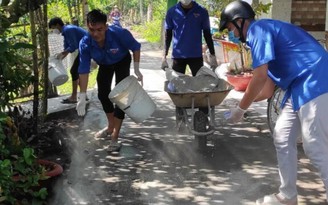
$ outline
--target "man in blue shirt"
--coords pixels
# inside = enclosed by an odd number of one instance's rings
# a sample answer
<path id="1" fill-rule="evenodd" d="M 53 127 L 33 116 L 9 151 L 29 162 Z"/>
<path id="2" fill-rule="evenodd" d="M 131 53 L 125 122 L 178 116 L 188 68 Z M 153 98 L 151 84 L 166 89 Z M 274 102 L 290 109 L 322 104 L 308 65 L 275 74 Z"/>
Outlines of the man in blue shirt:
<path id="1" fill-rule="evenodd" d="M 61 34 L 63 35 L 64 39 L 64 51 L 56 55 L 57 59 L 62 59 L 66 57 L 69 53 L 72 53 L 78 49 L 80 40 L 81 40 L 83 36 L 87 35 L 87 31 L 83 29 L 80 27 L 73 25 L 64 25 L 64 24 L 61 18 L 55 17 L 56 18 L 52 18 L 49 22 L 49 28 L 52 29 L 58 29 Z M 79 55 L 77 55 L 70 70 L 71 75 L 72 79 L 72 92 L 71 96 L 66 99 L 63 100 L 62 103 L 76 103 L 77 101 L 77 92 L 79 75 L 78 73 L 79 59 Z"/>
<path id="2" fill-rule="evenodd" d="M 180 73 L 184 73 L 188 64 L 194 77 L 198 70 L 203 66 L 202 35 L 203 34 L 207 45 L 211 55 L 210 60 L 211 67 L 216 68 L 218 64 L 216 60 L 214 46 L 211 34 L 209 16 L 206 9 L 194 1 L 188 0 L 180 0 L 176 5 L 170 8 L 167 12 L 165 20 L 165 39 L 164 54 L 162 64 L 162 70 L 169 66 L 168 65 L 166 57 L 173 37 L 173 45 L 172 54 L 173 62 L 172 69 Z"/>
<path id="3" fill-rule="evenodd" d="M 172 69 L 180 73 L 186 73 L 186 66 L 188 65 L 194 77 L 203 65 L 203 56 L 202 35 L 203 35 L 210 53 L 209 61 L 211 68 L 215 69 L 218 65 L 216 59 L 213 41 L 211 34 L 210 22 L 207 10 L 196 2 L 191 0 L 179 0 L 179 2 L 168 10 L 165 19 L 165 39 L 164 52 L 161 69 L 165 70 L 168 66 L 166 57 L 168 53 L 172 39 L 173 38 L 172 60 L 173 59 Z M 201 108 L 200 110 L 206 114 L 208 113 L 208 108 Z M 177 107 L 176 110 L 177 113 L 182 113 L 181 109 Z"/>
<path id="4" fill-rule="evenodd" d="M 253 77 L 246 91 L 237 108 L 231 109 L 229 113 L 225 113 L 226 118 L 231 122 L 235 123 L 241 120 L 246 109 L 255 101 L 263 100 L 271 96 L 276 85 L 286 92 L 282 105 L 282 110 L 277 120 L 273 135 L 274 143 L 276 150 L 281 184 L 278 194 L 269 195 L 257 200 L 257 204 L 287 204 L 292 205 L 297 204 L 297 188 L 296 184 L 297 178 L 297 136 L 302 136 L 304 150 L 314 166 L 318 169 L 327 193 L 328 187 L 328 128 L 326 124 L 328 116 L 327 104 L 328 100 L 328 74 L 327 70 L 328 60 L 328 54 L 316 40 L 304 30 L 294 25 L 284 22 L 270 19 L 254 20 L 255 13 L 248 3 L 241 1 L 233 1 L 221 12 L 220 30 L 226 29 L 250 47 L 253 61 Z"/>
<path id="5" fill-rule="evenodd" d="M 114 73 L 115 74 L 116 85 L 125 78 L 130 75 L 130 71 L 131 57 L 130 50 L 133 52 L 134 68 L 135 75 L 137 76 L 138 80 L 142 82 L 144 76 L 139 72 L 140 52 L 141 44 L 135 40 L 131 33 L 127 30 L 116 26 L 106 26 L 107 16 L 101 11 L 96 9 L 91 11 L 87 15 L 87 26 L 89 30 L 89 34 L 80 40 L 79 52 L 80 50 L 80 61 L 79 70 L 80 90 L 79 101 L 76 108 L 79 116 L 85 115 L 86 110 L 86 93 L 90 69 L 91 59 L 92 59 L 99 65 L 99 69 L 97 77 L 98 93 L 98 97 L 102 105 L 108 121 L 108 126 L 96 134 L 98 136 L 102 136 L 111 135 L 111 141 L 108 148 L 108 152 L 119 151 L 121 145 L 118 141 L 118 139 L 121 127 L 125 114 L 119 107 L 113 105 L 108 96 L 111 90 L 111 86 Z"/>

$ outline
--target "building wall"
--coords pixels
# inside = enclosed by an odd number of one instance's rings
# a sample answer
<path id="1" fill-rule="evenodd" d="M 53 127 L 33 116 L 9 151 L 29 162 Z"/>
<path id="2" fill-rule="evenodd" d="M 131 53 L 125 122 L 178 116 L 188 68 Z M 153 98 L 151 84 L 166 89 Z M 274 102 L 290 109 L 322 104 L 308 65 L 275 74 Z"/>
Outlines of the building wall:
<path id="1" fill-rule="evenodd" d="M 293 0 L 292 3 L 291 21 L 292 23 L 300 26 L 306 30 L 311 31 L 324 31 L 325 29 L 326 7 L 326 0 Z"/>
<path id="2" fill-rule="evenodd" d="M 275 0 L 270 3 L 274 3 L 272 5 L 271 13 L 272 11 L 272 17 L 273 19 L 277 19 L 288 22 L 291 22 L 291 18 L 292 4 L 292 0 Z"/>
<path id="3" fill-rule="evenodd" d="M 292 23 L 296 25 L 300 26 L 306 30 L 317 39 L 325 39 L 325 32 L 327 26 L 326 24 L 327 20 L 326 15 L 327 17 L 327 5 L 326 0 L 260 0 L 260 2 L 265 3 L 272 3 L 271 12 L 268 14 L 261 15 L 260 19 L 261 18 L 271 18 L 280 20 Z"/>

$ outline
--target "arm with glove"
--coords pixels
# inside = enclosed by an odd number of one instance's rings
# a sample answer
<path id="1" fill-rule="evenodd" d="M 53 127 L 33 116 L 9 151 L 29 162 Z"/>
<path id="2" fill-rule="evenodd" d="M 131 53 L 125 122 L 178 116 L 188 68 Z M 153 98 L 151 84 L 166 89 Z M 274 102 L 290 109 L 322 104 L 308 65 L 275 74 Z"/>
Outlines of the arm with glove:
<path id="1" fill-rule="evenodd" d="M 256 99 L 258 95 L 263 89 L 265 85 L 267 80 L 268 64 L 264 64 L 254 69 L 253 74 L 253 76 L 245 92 L 245 93 L 238 106 L 234 108 L 232 108 L 228 111 L 224 113 L 224 116 L 227 121 L 231 123 L 236 123 L 242 120 L 244 114 L 248 108 Z"/>
<path id="2" fill-rule="evenodd" d="M 215 53 L 213 40 L 210 32 L 210 29 L 205 29 L 204 31 L 203 29 L 203 34 L 208 48 L 210 53 L 209 59 L 209 63 L 212 69 L 216 69 L 214 68 L 218 67 L 217 59 L 216 58 Z"/>
<path id="3" fill-rule="evenodd" d="M 161 68 L 161 69 L 165 71 L 165 69 L 169 67 L 168 64 L 166 57 L 168 54 L 168 53 L 172 39 L 173 33 L 172 29 L 166 29 L 165 34 L 164 48 L 162 61 Z"/>
<path id="4" fill-rule="evenodd" d="M 79 116 L 84 116 L 86 112 L 86 103 L 87 105 L 86 96 L 87 87 L 88 83 L 89 73 L 85 73 L 87 74 L 80 74 L 79 76 L 79 80 L 80 90 L 79 99 L 76 108 L 77 112 Z"/>
<path id="5" fill-rule="evenodd" d="M 91 59 L 90 53 L 83 50 L 84 51 L 80 51 L 80 63 L 78 68 L 79 76 L 79 82 L 80 92 L 78 98 L 78 102 L 76 108 L 77 112 L 79 116 L 84 116 L 86 112 L 87 97 L 86 93 L 88 84 L 89 75 L 90 71 Z M 86 48 L 84 47 L 80 46 L 83 48 Z"/>
<path id="6" fill-rule="evenodd" d="M 61 60 L 65 58 L 69 53 L 68 51 L 63 51 L 63 52 L 55 54 L 55 58 L 59 60 Z"/>
<path id="7" fill-rule="evenodd" d="M 136 50 L 138 51 L 134 51 L 133 54 L 134 68 L 134 72 L 137 77 L 138 81 L 142 82 L 141 83 L 142 86 L 143 84 L 143 75 L 141 74 L 139 66 L 141 65 L 139 65 L 140 63 L 140 50 Z"/>

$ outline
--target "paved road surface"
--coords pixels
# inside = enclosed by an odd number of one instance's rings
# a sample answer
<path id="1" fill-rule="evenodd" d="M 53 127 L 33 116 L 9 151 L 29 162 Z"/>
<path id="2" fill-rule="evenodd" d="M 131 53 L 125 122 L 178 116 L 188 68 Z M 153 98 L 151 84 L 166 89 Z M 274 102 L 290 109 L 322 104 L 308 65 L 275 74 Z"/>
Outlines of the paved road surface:
<path id="1" fill-rule="evenodd" d="M 99 130 L 106 126 L 105 116 L 94 90 L 89 92 L 90 100 L 89 109 L 80 126 L 79 131 L 70 133 L 71 141 L 72 162 L 57 181 L 53 196 L 49 205 L 96 205 L 100 204 L 137 205 L 155 204 L 160 205 L 191 205 L 195 204 L 204 205 L 222 204 L 226 205 L 253 204 L 258 197 L 276 192 L 279 184 L 275 153 L 266 122 L 266 102 L 255 103 L 251 108 L 247 120 L 239 124 L 229 125 L 223 120 L 223 112 L 239 100 L 242 94 L 232 91 L 221 105 L 216 107 L 216 121 L 218 125 L 215 134 L 209 138 L 207 150 L 200 152 L 194 148 L 194 138 L 188 131 L 178 132 L 175 128 L 174 106 L 168 95 L 163 91 L 164 73 L 160 68 L 161 50 L 142 41 L 142 49 L 141 70 L 145 79 L 144 88 L 156 103 L 157 108 L 152 117 L 140 124 L 133 123 L 128 116 L 124 122 L 121 139 L 123 146 L 119 154 L 110 155 L 105 151 L 109 139 L 95 139 L 93 135 Z M 300 147 L 299 162 L 299 204 L 307 205 L 316 204 L 324 204 L 324 189 L 315 169 L 311 166 Z M 50 109 L 57 109 L 60 103 L 55 99 L 50 102 Z"/>

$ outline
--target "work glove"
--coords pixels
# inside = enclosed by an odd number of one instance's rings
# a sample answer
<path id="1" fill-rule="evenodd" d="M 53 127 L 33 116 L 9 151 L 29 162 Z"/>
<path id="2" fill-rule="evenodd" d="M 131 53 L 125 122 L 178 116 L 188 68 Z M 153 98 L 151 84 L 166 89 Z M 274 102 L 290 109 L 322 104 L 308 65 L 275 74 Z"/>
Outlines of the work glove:
<path id="1" fill-rule="evenodd" d="M 218 67 L 218 65 L 216 57 L 214 54 L 211 54 L 209 57 L 209 63 L 212 69 L 214 69 Z"/>
<path id="2" fill-rule="evenodd" d="M 168 68 L 169 67 L 168 64 L 167 60 L 165 59 L 167 58 L 163 58 L 161 66 L 161 69 L 165 71 L 167 67 Z"/>
<path id="3" fill-rule="evenodd" d="M 86 112 L 86 93 L 84 92 L 80 92 L 79 99 L 79 100 L 76 107 L 77 112 L 79 116 L 84 116 Z"/>
<path id="4" fill-rule="evenodd" d="M 62 53 L 57 53 L 56 55 L 55 53 L 55 58 L 59 60 L 62 60 L 64 58 L 64 54 Z"/>
<path id="5" fill-rule="evenodd" d="M 141 81 L 142 86 L 143 84 L 143 76 L 140 71 L 139 68 L 139 62 L 134 62 L 134 72 L 137 77 L 138 81 Z"/>
<path id="6" fill-rule="evenodd" d="M 247 111 L 242 109 L 238 106 L 236 108 L 232 108 L 228 111 L 224 113 L 224 118 L 230 123 L 236 123 L 242 120 L 243 117 L 245 112 Z"/>

